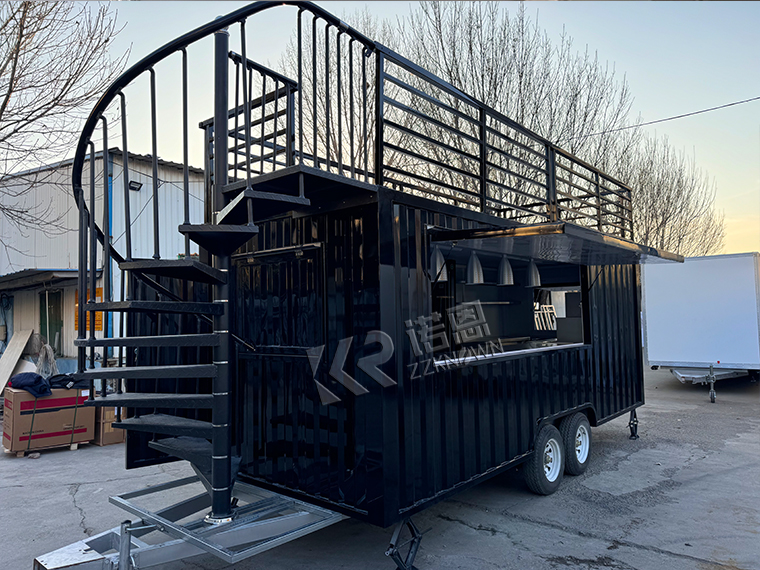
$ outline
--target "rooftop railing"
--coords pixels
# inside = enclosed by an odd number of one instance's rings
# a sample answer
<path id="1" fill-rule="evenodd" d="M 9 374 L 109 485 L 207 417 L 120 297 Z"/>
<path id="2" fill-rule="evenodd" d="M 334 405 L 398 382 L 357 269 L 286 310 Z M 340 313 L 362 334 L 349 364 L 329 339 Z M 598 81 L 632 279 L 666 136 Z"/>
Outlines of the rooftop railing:
<path id="1" fill-rule="evenodd" d="M 156 90 L 156 64 L 173 57 L 181 59 L 181 92 L 175 106 L 183 113 L 177 139 L 182 141 L 184 212 L 189 217 L 189 182 L 188 75 L 195 67 L 188 60 L 188 47 L 224 29 L 237 36 L 242 53 L 229 52 L 230 82 L 217 88 L 228 89 L 228 182 L 244 179 L 254 183 L 257 176 L 297 165 L 318 169 L 352 179 L 393 188 L 440 202 L 522 223 L 568 221 L 623 238 L 632 238 L 631 189 L 386 47 L 374 41 L 311 2 L 279 2 L 258 2 L 221 17 L 166 44 L 131 67 L 109 87 L 88 117 L 77 147 L 73 169 L 73 191 L 91 236 L 103 244 L 104 258 L 119 261 L 141 256 L 164 257 L 159 240 L 162 217 L 159 207 L 158 157 L 161 149 L 157 134 L 158 105 L 169 95 Z M 93 136 L 100 130 L 104 150 L 109 146 L 105 114 L 111 104 L 120 106 L 122 148 L 128 157 L 126 88 L 145 74 L 149 78 L 150 138 L 153 163 L 152 252 L 133 252 L 129 231 L 133 224 L 128 200 L 129 163 L 123 162 L 124 196 L 111 196 L 113 200 L 124 200 L 125 245 L 118 249 L 102 236 L 110 234 L 108 215 L 100 226 L 89 213 L 109 199 L 107 187 L 83 189 L 82 172 L 88 151 L 96 152 Z M 247 35 L 255 31 L 257 13 L 280 6 L 295 8 L 295 45 L 290 72 L 277 72 L 249 59 Z M 80 249 L 84 264 L 96 265 L 85 238 Z M 207 222 L 215 205 L 207 197 L 206 212 Z M 200 124 L 213 137 L 213 120 Z M 208 181 L 213 184 L 211 168 L 206 167 Z M 185 256 L 190 254 L 190 243 L 185 241 Z"/>

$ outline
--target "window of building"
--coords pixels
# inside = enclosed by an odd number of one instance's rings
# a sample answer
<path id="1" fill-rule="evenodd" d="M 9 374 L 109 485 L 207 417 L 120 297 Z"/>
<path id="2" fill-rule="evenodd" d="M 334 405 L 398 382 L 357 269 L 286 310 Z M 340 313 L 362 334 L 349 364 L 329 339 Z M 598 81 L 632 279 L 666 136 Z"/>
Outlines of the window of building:
<path id="1" fill-rule="evenodd" d="M 40 292 L 40 334 L 47 339 L 47 343 L 53 347 L 56 356 L 61 356 L 63 349 L 63 294 L 62 290 L 46 290 Z"/>

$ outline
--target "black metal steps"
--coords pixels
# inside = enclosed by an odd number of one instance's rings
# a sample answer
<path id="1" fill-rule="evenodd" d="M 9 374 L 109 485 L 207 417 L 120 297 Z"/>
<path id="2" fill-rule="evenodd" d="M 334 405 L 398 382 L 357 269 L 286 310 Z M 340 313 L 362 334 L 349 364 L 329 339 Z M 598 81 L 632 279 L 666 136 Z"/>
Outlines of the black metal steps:
<path id="1" fill-rule="evenodd" d="M 150 414 L 137 417 L 129 418 L 111 424 L 116 428 L 145 432 L 181 436 L 187 436 L 203 438 L 212 438 L 212 424 L 207 422 L 163 414 Z"/>
<path id="2" fill-rule="evenodd" d="M 253 212 L 256 220 L 266 219 L 291 210 L 300 206 L 309 206 L 311 202 L 308 198 L 257 190 L 247 189 L 239 193 L 217 216 L 217 224 L 244 224 L 248 222 L 248 215 L 247 200 L 253 200 Z"/>
<path id="3" fill-rule="evenodd" d="M 227 255 L 232 253 L 258 234 L 259 230 L 257 226 L 253 225 L 202 224 L 184 224 L 179 226 L 179 232 L 188 236 L 190 240 L 214 255 Z"/>
<path id="4" fill-rule="evenodd" d="M 217 303 L 173 301 L 134 301 L 117 301 L 97 303 L 89 303 L 85 305 L 85 311 L 133 312 L 181 313 L 185 314 L 195 314 L 218 315 L 223 313 L 224 307 Z"/>
<path id="5" fill-rule="evenodd" d="M 227 274 L 195 259 L 186 257 L 182 259 L 142 259 L 123 262 L 119 264 L 119 269 L 137 272 L 149 275 L 169 277 L 183 280 L 210 283 L 227 283 Z"/>
<path id="6" fill-rule="evenodd" d="M 171 335 L 163 336 L 141 336 L 116 338 L 74 339 L 74 346 L 96 347 L 194 347 L 218 346 L 220 341 L 219 334 L 205 334 Z"/>
<path id="7" fill-rule="evenodd" d="M 186 460 L 193 464 L 204 473 L 210 473 L 212 462 L 212 443 L 205 439 L 194 437 L 178 437 L 174 438 L 167 438 L 149 442 L 149 447 L 166 454 L 182 459 Z M 241 458 L 233 455 L 231 458 L 231 470 L 234 478 L 238 470 L 240 464 Z"/>
<path id="8" fill-rule="evenodd" d="M 76 380 L 105 379 L 144 379 L 167 378 L 171 379 L 188 378 L 216 378 L 217 367 L 212 364 L 194 364 L 192 365 L 152 366 L 118 367 L 96 368 L 73 374 L 72 377 Z"/>
<path id="9" fill-rule="evenodd" d="M 105 397 L 97 397 L 93 400 L 87 400 L 84 405 L 94 407 L 102 407 L 111 406 L 141 408 L 174 408 L 189 409 L 212 408 L 213 398 L 212 394 L 184 394 L 162 393 L 124 393 L 120 394 L 112 394 Z"/>

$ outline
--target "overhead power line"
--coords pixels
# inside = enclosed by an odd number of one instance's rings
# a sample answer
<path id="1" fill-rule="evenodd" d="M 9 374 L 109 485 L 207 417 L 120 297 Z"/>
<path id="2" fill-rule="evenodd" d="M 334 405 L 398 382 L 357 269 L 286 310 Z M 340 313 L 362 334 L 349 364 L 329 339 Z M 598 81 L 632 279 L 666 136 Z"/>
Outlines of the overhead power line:
<path id="1" fill-rule="evenodd" d="M 656 120 L 598 132 L 585 135 L 581 135 L 576 137 L 569 137 L 564 140 L 571 140 L 579 138 L 585 138 L 635 128 L 651 125 L 664 122 L 687 117 L 705 113 L 758 100 L 760 100 L 760 96 L 755 97 L 718 106 L 684 114 Z"/>

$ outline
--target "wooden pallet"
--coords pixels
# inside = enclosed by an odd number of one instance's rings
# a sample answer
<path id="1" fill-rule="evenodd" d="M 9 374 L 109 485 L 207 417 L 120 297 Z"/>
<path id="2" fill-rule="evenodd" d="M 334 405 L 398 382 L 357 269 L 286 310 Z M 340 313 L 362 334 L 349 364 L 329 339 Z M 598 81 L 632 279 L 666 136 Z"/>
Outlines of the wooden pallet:
<path id="1" fill-rule="evenodd" d="M 23 450 L 14 452 L 7 449 L 3 447 L 3 452 L 7 454 L 14 454 L 18 457 L 24 457 L 27 452 L 31 453 L 44 451 L 54 449 L 59 449 L 68 447 L 71 451 L 77 450 L 79 445 L 87 442 L 80 442 L 78 443 L 68 444 L 49 446 L 37 448 L 33 448 L 28 450 Z"/>

